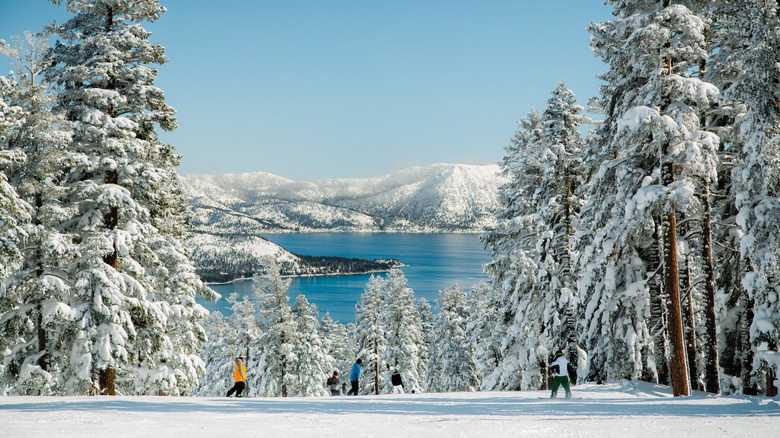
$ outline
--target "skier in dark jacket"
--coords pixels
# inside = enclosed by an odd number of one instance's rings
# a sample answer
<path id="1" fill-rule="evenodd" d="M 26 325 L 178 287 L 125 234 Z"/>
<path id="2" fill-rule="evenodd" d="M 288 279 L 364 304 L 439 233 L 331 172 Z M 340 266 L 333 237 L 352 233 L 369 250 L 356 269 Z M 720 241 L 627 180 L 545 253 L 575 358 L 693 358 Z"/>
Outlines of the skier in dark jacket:
<path id="1" fill-rule="evenodd" d="M 353 395 L 358 396 L 359 380 L 361 372 L 361 363 L 362 363 L 361 359 L 357 359 L 357 360 L 353 366 L 350 374 L 351 388 L 347 395 Z"/>
<path id="2" fill-rule="evenodd" d="M 393 387 L 393 394 L 404 394 L 404 386 L 402 382 L 401 376 L 398 369 L 395 369 L 392 374 L 391 378 L 391 382 Z"/>
<path id="3" fill-rule="evenodd" d="M 332 396 L 336 396 L 340 395 L 340 392 L 339 387 L 340 383 L 338 377 L 338 372 L 334 370 L 333 374 L 327 381 Z"/>

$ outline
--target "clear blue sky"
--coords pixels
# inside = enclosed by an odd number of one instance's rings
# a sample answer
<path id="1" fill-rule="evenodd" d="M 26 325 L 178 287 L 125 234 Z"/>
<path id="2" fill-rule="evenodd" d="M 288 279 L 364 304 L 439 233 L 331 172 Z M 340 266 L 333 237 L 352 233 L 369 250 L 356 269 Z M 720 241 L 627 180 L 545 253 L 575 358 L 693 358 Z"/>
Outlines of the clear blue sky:
<path id="1" fill-rule="evenodd" d="M 153 32 L 151 40 L 164 46 L 170 62 L 161 67 L 156 84 L 165 91 L 167 102 L 178 111 L 179 129 L 161 136 L 184 156 L 179 172 L 212 174 L 263 171 L 298 180 L 375 176 L 406 167 L 436 163 L 498 163 L 520 117 L 525 116 L 533 105 L 543 110 L 552 88 L 564 79 L 583 105 L 598 92 L 597 73 L 606 69 L 589 48 L 588 23 L 609 19 L 611 9 L 600 0 L 531 1 L 527 0 L 220 0 L 161 0 L 168 10 L 161 20 L 145 27 Z M 40 29 L 54 20 L 61 24 L 71 15 L 45 0 L 0 0 L 0 39 Z M 2 58 L 0 72 L 5 75 L 12 67 Z"/>

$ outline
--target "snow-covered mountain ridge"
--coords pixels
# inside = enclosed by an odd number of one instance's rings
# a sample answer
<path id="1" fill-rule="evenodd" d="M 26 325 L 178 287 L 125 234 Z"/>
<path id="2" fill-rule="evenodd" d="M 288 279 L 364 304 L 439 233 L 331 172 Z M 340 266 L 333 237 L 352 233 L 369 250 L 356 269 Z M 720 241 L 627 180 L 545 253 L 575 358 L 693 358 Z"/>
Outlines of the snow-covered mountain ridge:
<path id="1" fill-rule="evenodd" d="M 298 182 L 263 172 L 219 175 L 183 175 L 181 179 L 193 216 L 194 233 L 189 243 L 193 250 L 192 259 L 201 278 L 208 282 L 224 282 L 248 277 L 264 268 L 266 256 L 279 261 L 283 275 L 321 275 L 385 271 L 400 264 L 394 260 L 358 260 L 328 257 L 308 257 L 322 254 L 295 255 L 258 235 L 265 233 L 283 232 L 342 231 L 364 232 L 383 231 L 408 232 L 480 232 L 494 225 L 499 206 L 497 189 L 504 181 L 497 165 L 462 165 L 436 164 L 430 166 L 405 169 L 395 173 L 374 178 L 329 179 L 312 182 Z"/>
<path id="2" fill-rule="evenodd" d="M 295 181 L 264 172 L 217 175 L 189 174 L 181 177 L 193 214 L 195 230 L 211 234 L 253 234 L 295 231 L 362 231 L 439 232 L 481 232 L 495 224 L 495 215 L 499 208 L 498 187 L 506 180 L 498 174 L 498 165 L 435 164 L 424 167 L 413 167 L 375 178 L 349 178 L 312 181 Z"/>

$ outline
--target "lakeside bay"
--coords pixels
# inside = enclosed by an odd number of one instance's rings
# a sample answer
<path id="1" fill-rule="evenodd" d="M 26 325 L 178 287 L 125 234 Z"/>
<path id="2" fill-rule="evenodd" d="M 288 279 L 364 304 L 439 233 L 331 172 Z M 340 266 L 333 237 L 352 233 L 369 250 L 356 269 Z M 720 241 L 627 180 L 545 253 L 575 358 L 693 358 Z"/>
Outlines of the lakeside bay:
<path id="1" fill-rule="evenodd" d="M 488 261 L 488 253 L 484 250 L 478 234 L 420 233 L 291 233 L 287 234 L 270 234 L 262 236 L 296 254 L 374 259 L 398 259 L 407 266 L 400 268 L 408 280 L 408 286 L 413 289 L 417 299 L 424 298 L 432 303 L 438 296 L 438 291 L 457 284 L 466 289 L 486 278 L 481 265 Z M 315 303 L 319 308 L 321 316 L 329 311 L 333 319 L 343 323 L 354 322 L 354 308 L 370 278 L 371 274 L 306 277 L 293 277 L 288 293 L 292 303 L 299 294 L 304 294 L 310 302 Z M 241 296 L 253 296 L 252 280 L 239 280 L 231 283 L 209 285 L 224 297 L 218 303 L 198 301 L 211 311 L 220 311 L 226 315 L 230 314 L 229 305 L 225 298 L 235 291 Z"/>

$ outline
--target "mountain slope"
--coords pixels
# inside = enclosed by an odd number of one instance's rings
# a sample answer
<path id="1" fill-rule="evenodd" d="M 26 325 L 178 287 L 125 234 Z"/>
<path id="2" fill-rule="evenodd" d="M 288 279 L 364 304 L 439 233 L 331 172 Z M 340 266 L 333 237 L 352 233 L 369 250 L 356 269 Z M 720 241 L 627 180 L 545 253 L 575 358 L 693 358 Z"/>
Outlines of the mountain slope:
<path id="1" fill-rule="evenodd" d="M 417 232 L 460 231 L 481 232 L 495 224 L 495 214 L 498 210 L 498 188 L 505 180 L 498 175 L 498 165 L 483 166 L 436 164 L 431 166 L 410 168 L 395 173 L 374 178 L 358 179 L 330 179 L 312 182 L 293 181 L 267 173 L 252 173 L 217 175 L 184 175 L 182 179 L 193 213 L 196 230 L 208 233 L 260 233 L 294 231 L 404 231 Z"/>

